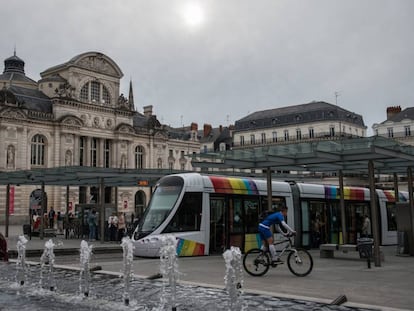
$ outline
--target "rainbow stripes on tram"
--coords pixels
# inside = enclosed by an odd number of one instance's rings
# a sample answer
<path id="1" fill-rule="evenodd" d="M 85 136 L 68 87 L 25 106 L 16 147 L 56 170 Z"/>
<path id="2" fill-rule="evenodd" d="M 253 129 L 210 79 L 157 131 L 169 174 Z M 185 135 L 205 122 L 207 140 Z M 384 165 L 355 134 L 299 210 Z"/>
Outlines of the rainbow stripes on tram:
<path id="1" fill-rule="evenodd" d="M 366 200 L 365 196 L 365 192 L 363 188 L 349 187 L 344 187 L 344 199 L 347 200 Z M 325 194 L 325 198 L 328 199 L 340 199 L 340 194 L 339 187 L 333 186 L 324 185 Z"/>
<path id="2" fill-rule="evenodd" d="M 257 186 L 254 181 L 248 178 L 220 177 L 222 176 L 208 176 L 213 186 L 216 193 L 244 194 L 249 194 L 258 195 L 259 193 Z"/>
<path id="3" fill-rule="evenodd" d="M 395 191 L 393 190 L 383 190 L 383 192 L 386 197 L 388 202 L 395 202 Z M 407 202 L 408 200 L 408 199 L 403 193 L 399 192 L 399 201 L 402 202 Z"/>
<path id="4" fill-rule="evenodd" d="M 178 240 L 177 247 L 177 255 L 180 256 L 202 256 L 204 255 L 205 245 L 191 240 L 187 240 L 179 238 Z"/>

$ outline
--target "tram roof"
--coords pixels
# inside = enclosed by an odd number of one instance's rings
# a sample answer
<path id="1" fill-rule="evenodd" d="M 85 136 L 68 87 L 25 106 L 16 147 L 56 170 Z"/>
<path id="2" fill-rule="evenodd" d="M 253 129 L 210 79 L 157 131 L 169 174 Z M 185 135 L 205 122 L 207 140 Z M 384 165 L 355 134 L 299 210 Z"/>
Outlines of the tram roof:
<path id="1" fill-rule="evenodd" d="M 370 137 L 314 141 L 295 143 L 270 145 L 241 148 L 219 152 L 197 154 L 193 157 L 192 166 L 207 169 L 257 169 L 270 168 L 274 170 L 306 172 L 333 172 L 341 170 L 345 173 L 362 174 L 368 174 L 368 161 L 372 160 L 377 174 L 407 174 L 407 168 L 414 166 L 414 146 L 403 144 L 395 140 L 377 136 Z"/>

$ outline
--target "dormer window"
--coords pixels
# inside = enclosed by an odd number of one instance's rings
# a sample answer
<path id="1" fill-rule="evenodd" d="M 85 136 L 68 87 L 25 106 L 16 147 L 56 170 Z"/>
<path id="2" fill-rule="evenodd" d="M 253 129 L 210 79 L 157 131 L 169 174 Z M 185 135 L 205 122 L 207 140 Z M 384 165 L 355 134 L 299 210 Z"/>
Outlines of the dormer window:
<path id="1" fill-rule="evenodd" d="M 83 101 L 88 102 L 99 103 L 105 105 L 109 105 L 111 104 L 111 100 L 109 92 L 105 86 L 101 83 L 96 81 L 90 81 L 85 84 L 81 89 L 80 94 L 80 100 Z"/>

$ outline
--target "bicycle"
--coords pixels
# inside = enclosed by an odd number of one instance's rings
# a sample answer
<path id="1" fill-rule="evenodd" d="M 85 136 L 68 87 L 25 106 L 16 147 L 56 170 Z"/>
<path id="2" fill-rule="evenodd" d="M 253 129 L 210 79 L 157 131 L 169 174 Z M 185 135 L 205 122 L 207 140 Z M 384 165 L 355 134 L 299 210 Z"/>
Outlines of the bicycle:
<path id="1" fill-rule="evenodd" d="M 286 262 L 291 273 L 299 277 L 307 276 L 313 270 L 313 259 L 311 255 L 307 250 L 300 248 L 295 248 L 292 241 L 293 234 L 286 235 L 284 239 L 273 243 L 276 246 L 285 243 L 286 245 L 279 251 L 279 258 L 287 254 Z M 243 260 L 243 266 L 247 273 L 253 276 L 262 276 L 268 271 L 270 267 L 274 268 L 283 263 L 283 261 L 271 263 L 271 255 L 268 249 L 264 251 L 258 248 L 254 248 L 245 253 Z"/>

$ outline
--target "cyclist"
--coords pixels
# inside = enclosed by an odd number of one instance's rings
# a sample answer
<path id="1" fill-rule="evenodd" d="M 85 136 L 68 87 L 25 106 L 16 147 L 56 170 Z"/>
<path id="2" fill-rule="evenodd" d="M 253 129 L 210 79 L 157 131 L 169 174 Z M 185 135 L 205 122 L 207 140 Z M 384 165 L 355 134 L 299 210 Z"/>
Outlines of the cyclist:
<path id="1" fill-rule="evenodd" d="M 276 250 L 275 246 L 273 243 L 273 234 L 270 229 L 271 226 L 275 224 L 277 231 L 281 232 L 284 235 L 291 234 L 296 235 L 296 231 L 289 227 L 285 221 L 287 214 L 288 207 L 283 205 L 280 212 L 275 212 L 270 214 L 263 220 L 259 223 L 258 230 L 260 234 L 262 241 L 262 250 L 266 250 L 266 244 L 268 245 L 269 249 L 272 259 L 272 263 L 280 263 L 282 262 L 278 256 Z M 281 230 L 280 225 L 281 225 L 288 231 L 285 233 Z"/>

